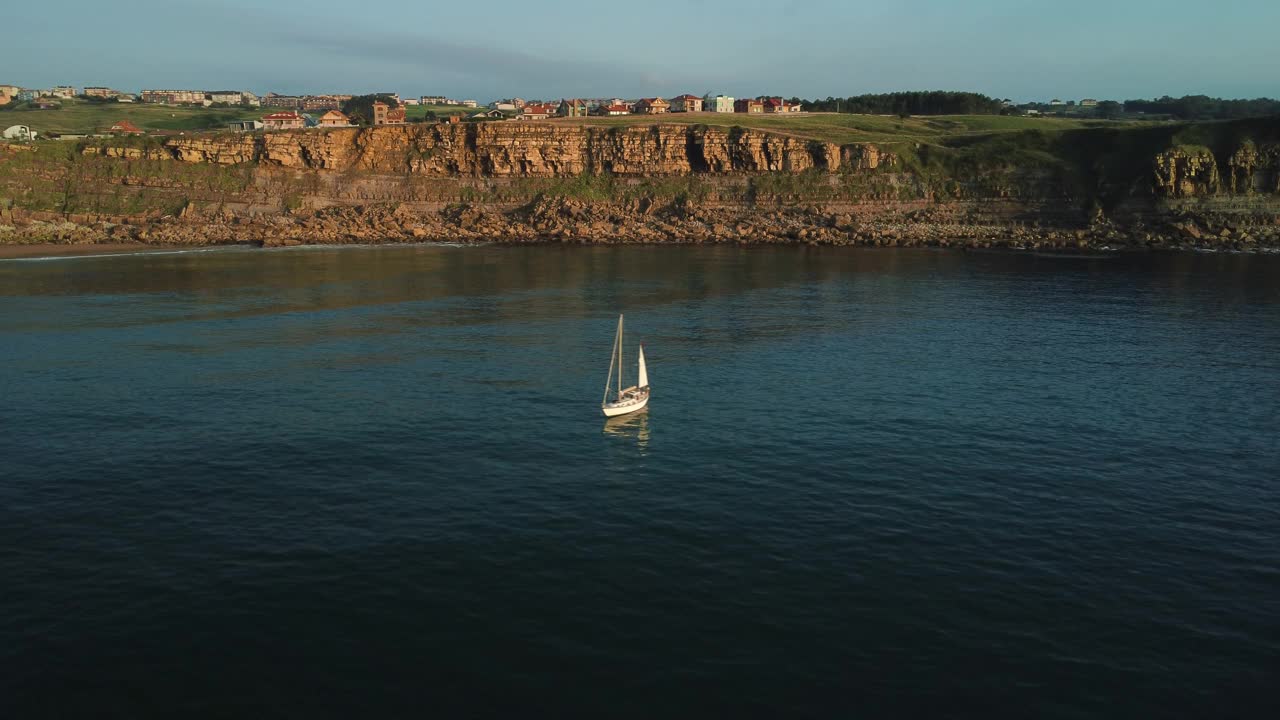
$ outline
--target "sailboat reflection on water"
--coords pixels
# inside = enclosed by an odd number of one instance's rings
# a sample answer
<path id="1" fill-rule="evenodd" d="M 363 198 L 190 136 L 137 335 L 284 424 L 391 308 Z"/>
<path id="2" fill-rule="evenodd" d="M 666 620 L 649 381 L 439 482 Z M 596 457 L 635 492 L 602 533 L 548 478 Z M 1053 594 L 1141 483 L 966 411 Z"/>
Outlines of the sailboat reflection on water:
<path id="1" fill-rule="evenodd" d="M 605 421 L 603 431 L 605 435 L 625 441 L 634 441 L 640 450 L 646 450 L 650 439 L 649 416 L 648 411 L 647 410 L 610 418 Z"/>

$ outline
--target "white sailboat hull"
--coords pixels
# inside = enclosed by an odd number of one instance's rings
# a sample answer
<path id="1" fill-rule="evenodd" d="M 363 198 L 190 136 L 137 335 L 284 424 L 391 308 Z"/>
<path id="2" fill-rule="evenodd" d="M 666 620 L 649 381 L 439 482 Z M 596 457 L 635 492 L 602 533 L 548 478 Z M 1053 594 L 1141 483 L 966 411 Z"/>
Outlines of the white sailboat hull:
<path id="1" fill-rule="evenodd" d="M 614 417 L 638 411 L 646 407 L 649 397 L 647 392 L 643 396 L 637 399 L 629 399 L 621 402 L 613 403 L 607 403 L 602 406 L 603 413 L 607 417 Z"/>

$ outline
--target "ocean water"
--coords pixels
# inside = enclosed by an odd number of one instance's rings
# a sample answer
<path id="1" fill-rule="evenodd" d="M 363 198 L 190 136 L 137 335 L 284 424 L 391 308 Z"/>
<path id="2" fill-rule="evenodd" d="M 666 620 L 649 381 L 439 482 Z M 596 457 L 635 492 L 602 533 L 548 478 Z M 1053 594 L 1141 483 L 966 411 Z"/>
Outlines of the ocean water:
<path id="1" fill-rule="evenodd" d="M 1280 652 L 1280 257 L 1180 254 L 1077 258 L 886 249 L 490 246 L 256 250 L 0 263 L 0 717 L 668 717 L 1276 717 Z M 606 423 L 599 410 L 617 314 L 625 311 L 630 377 L 637 343 L 644 342 L 654 396 L 647 412 Z"/>

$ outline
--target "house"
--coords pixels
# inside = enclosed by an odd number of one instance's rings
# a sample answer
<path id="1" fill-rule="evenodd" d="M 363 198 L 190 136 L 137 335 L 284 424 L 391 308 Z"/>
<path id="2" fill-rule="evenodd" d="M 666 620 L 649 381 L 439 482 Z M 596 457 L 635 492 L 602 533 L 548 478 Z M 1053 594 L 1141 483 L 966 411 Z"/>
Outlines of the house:
<path id="1" fill-rule="evenodd" d="M 625 104 L 604 104 L 598 106 L 593 112 L 598 116 L 623 116 L 631 114 L 631 107 Z"/>
<path id="2" fill-rule="evenodd" d="M 39 95 L 39 91 L 32 89 L 20 89 L 15 96 L 18 101 L 28 102 L 35 101 Z"/>
<path id="3" fill-rule="evenodd" d="M 799 111 L 800 106 L 792 104 L 779 98 L 765 98 L 763 101 L 763 112 L 773 114 L 781 114 Z"/>
<path id="4" fill-rule="evenodd" d="M 1080 106 L 1085 107 L 1095 107 L 1098 105 L 1098 101 L 1095 99 L 1088 98 L 1080 101 Z"/>
<path id="5" fill-rule="evenodd" d="M 205 94 L 205 100 L 207 104 L 215 104 L 238 105 L 242 104 L 243 100 L 243 93 L 239 91 L 220 90 L 222 91 L 210 91 Z"/>
<path id="6" fill-rule="evenodd" d="M 674 98 L 670 102 L 670 108 L 672 112 L 703 112 L 703 99 L 693 95 L 685 94 Z"/>
<path id="7" fill-rule="evenodd" d="M 3 139 L 9 140 L 30 141 L 35 139 L 38 134 L 30 130 L 30 126 L 20 125 L 15 125 L 7 128 L 2 135 Z"/>
<path id="8" fill-rule="evenodd" d="M 546 104 L 527 104 L 523 108 L 519 117 L 522 120 L 543 120 L 547 119 L 556 113 L 556 107 Z"/>
<path id="9" fill-rule="evenodd" d="M 635 105 L 633 111 L 636 114 L 665 114 L 670 112 L 671 104 L 661 98 L 641 98 Z"/>
<path id="10" fill-rule="evenodd" d="M 354 127 L 347 115 L 337 110 L 329 110 L 320 117 L 318 123 L 318 127 L 331 128 Z"/>
<path id="11" fill-rule="evenodd" d="M 708 95 L 703 97 L 703 109 L 709 113 L 732 113 L 733 109 L 733 98 L 727 95 Z"/>
<path id="12" fill-rule="evenodd" d="M 502 120 L 506 118 L 506 116 L 502 111 L 493 109 L 475 113 L 470 116 L 470 119 L 479 120 Z"/>
<path id="13" fill-rule="evenodd" d="M 56 86 L 48 92 L 50 96 L 63 99 L 69 99 L 74 98 L 77 94 L 74 87 L 70 86 Z"/>
<path id="14" fill-rule="evenodd" d="M 117 103 L 125 103 L 130 104 L 135 103 L 135 98 L 133 95 L 125 94 L 121 94 L 115 98 Z"/>
<path id="15" fill-rule="evenodd" d="M 1055 98 L 1050 101 L 1050 106 L 1063 106 L 1067 103 L 1059 99 Z"/>
<path id="16" fill-rule="evenodd" d="M 560 104 L 555 114 L 560 117 L 585 117 L 588 113 L 588 109 L 586 103 L 580 99 L 564 99 Z"/>
<path id="17" fill-rule="evenodd" d="M 340 109 L 343 103 L 352 98 L 348 95 L 308 95 L 299 98 L 299 106 L 302 111 L 307 111 L 336 110 Z"/>
<path id="18" fill-rule="evenodd" d="M 108 99 L 113 98 L 121 94 L 120 92 L 106 87 L 93 86 L 83 88 L 83 95 L 87 97 L 91 97 Z"/>
<path id="19" fill-rule="evenodd" d="M 305 127 L 305 120 L 302 115 L 294 111 L 282 111 L 269 114 L 263 117 L 263 125 L 265 130 L 280 130 L 301 129 Z"/>
<path id="20" fill-rule="evenodd" d="M 243 121 L 235 121 L 228 124 L 228 129 L 234 132 L 250 132 L 260 130 L 264 128 L 264 123 L 256 120 L 247 120 Z"/>
<path id="21" fill-rule="evenodd" d="M 734 102 L 734 113 L 759 114 L 764 113 L 764 105 L 762 101 L 754 99 L 739 99 Z"/>
<path id="22" fill-rule="evenodd" d="M 478 102 L 473 99 L 463 99 L 460 103 L 463 107 L 472 108 L 478 108 Z"/>
<path id="23" fill-rule="evenodd" d="M 302 98 L 297 96 L 280 95 L 273 93 L 269 93 L 261 99 L 260 104 L 263 107 L 285 108 L 287 109 L 298 110 L 302 109 Z"/>
<path id="24" fill-rule="evenodd" d="M 120 120 L 115 123 L 106 130 L 107 133 L 113 135 L 142 135 L 144 131 L 126 119 Z"/>
<path id="25" fill-rule="evenodd" d="M 402 125 L 406 123 L 406 112 L 404 108 L 399 106 L 393 108 L 388 104 L 381 101 L 375 101 L 373 104 L 373 125 L 377 126 L 394 125 Z"/>
<path id="26" fill-rule="evenodd" d="M 444 105 L 446 100 L 446 96 L 420 96 L 420 103 L 423 105 Z"/>
<path id="27" fill-rule="evenodd" d="M 142 102 L 173 105 L 203 105 L 205 101 L 205 92 L 198 90 L 144 90 L 141 95 Z"/>

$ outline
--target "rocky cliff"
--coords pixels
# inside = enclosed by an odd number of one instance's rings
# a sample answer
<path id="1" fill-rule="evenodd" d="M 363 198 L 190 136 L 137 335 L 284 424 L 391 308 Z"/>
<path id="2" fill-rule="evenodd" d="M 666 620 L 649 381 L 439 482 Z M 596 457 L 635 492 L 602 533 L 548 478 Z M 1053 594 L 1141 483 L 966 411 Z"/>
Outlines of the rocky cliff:
<path id="1" fill-rule="evenodd" d="M 88 153 L 103 153 L 115 157 L 170 159 L 193 163 L 235 164 L 250 163 L 277 168 L 439 176 L 530 177 L 569 177 L 591 172 L 640 177 L 701 173 L 799 172 L 810 170 L 872 169 L 895 162 L 894 156 L 868 144 L 837 145 L 747 129 L 681 125 L 609 127 L 509 122 L 499 123 L 417 125 L 360 129 L 278 132 L 250 135 L 213 135 L 177 138 L 151 149 L 87 148 Z"/>
<path id="2" fill-rule="evenodd" d="M 1201 246 L 1254 248 L 1280 246 L 1280 119 L 1182 125 L 1125 125 L 1052 134 L 1030 131 L 946 138 L 933 143 L 837 144 L 750 129 L 667 124 L 627 127 L 518 122 L 188 136 L 163 140 L 107 140 L 81 145 L 0 146 L 0 242 L 95 242 L 133 240 L 160 243 L 262 243 L 481 240 L 604 242 L 775 242 L 1043 246 Z"/>

